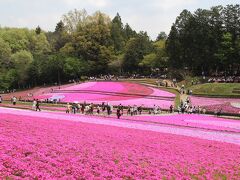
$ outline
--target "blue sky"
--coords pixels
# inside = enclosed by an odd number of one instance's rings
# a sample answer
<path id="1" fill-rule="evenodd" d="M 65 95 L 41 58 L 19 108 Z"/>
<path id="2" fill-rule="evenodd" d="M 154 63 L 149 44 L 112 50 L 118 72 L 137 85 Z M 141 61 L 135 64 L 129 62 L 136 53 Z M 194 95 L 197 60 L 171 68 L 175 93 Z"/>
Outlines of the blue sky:
<path id="1" fill-rule="evenodd" d="M 129 23 L 131 27 L 137 31 L 143 30 L 148 32 L 148 33 L 154 40 L 160 31 L 164 31 L 168 33 L 175 19 L 183 9 L 187 9 L 193 11 L 199 8 L 209 8 L 216 5 L 239 4 L 240 0 L 147 0 L 108 0 L 0 0 L 0 26 L 3 27 L 7 26 L 10 27 L 23 27 L 34 28 L 39 25 L 43 29 L 47 31 L 53 31 L 57 22 L 61 19 L 62 15 L 73 9 L 81 9 L 85 8 L 89 15 L 98 10 L 108 14 L 112 19 L 118 11 L 124 23 Z"/>

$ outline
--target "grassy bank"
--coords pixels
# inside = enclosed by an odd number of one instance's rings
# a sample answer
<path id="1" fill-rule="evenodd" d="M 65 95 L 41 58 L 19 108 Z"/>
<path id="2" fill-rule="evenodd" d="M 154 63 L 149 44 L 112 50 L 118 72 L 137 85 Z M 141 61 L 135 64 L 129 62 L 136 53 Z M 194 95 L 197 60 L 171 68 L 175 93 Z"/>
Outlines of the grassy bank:
<path id="1" fill-rule="evenodd" d="M 240 98 L 240 83 L 207 83 L 205 84 L 194 85 L 188 88 L 193 91 L 194 96 L 195 95 L 203 96 L 220 97 L 239 98 Z"/>

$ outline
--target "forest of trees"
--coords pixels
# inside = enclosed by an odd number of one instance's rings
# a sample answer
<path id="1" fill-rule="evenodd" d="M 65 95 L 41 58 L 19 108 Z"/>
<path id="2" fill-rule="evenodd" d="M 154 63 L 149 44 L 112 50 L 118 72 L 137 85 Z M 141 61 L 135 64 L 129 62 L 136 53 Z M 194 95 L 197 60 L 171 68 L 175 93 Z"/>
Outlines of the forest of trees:
<path id="1" fill-rule="evenodd" d="M 160 32 L 156 40 L 151 40 L 146 32 L 137 32 L 131 28 L 129 24 L 123 24 L 119 13 L 112 19 L 107 15 L 99 11 L 91 15 L 87 14 L 86 10 L 74 10 L 67 13 L 62 18 L 57 24 L 54 32 L 45 32 L 39 26 L 32 30 L 24 28 L 0 28 L 0 90 L 15 88 L 24 88 L 47 84 L 66 82 L 70 79 L 76 79 L 85 76 L 94 76 L 102 74 L 128 74 L 135 73 L 148 75 L 154 72 L 161 73 L 166 69 L 176 71 L 188 70 L 194 75 L 198 75 L 204 71 L 206 73 L 214 73 L 224 71 L 228 73 L 233 73 L 240 70 L 240 5 L 230 5 L 225 7 L 220 6 L 214 7 L 209 10 L 199 9 L 192 13 L 184 9 L 174 23 L 168 36 L 164 32 Z"/>
<path id="2" fill-rule="evenodd" d="M 224 74 L 229 75 L 239 72 L 240 64 L 240 5 L 229 5 L 225 7 L 219 6 L 213 7 L 209 10 L 201 9 L 197 9 L 194 13 L 184 10 L 181 13 L 176 19 L 175 23 L 172 25 L 171 30 L 166 43 L 166 46 L 169 58 L 168 66 L 175 68 L 186 68 L 194 74 L 198 75 L 202 73 L 209 74 L 224 72 Z"/>

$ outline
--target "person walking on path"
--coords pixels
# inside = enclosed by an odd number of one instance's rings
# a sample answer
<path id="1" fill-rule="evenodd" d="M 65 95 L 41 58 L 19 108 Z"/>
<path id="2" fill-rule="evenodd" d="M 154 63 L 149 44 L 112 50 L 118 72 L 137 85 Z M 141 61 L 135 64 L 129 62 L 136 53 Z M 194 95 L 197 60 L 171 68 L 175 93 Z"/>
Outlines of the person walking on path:
<path id="1" fill-rule="evenodd" d="M 127 115 L 130 115 L 131 113 L 131 108 L 128 104 L 127 111 Z"/>
<path id="2" fill-rule="evenodd" d="M 17 99 L 15 96 L 12 98 L 13 105 L 16 105 Z"/>
<path id="3" fill-rule="evenodd" d="M 134 107 L 132 105 L 130 108 L 130 115 L 133 116 L 134 114 Z"/>
<path id="4" fill-rule="evenodd" d="M 111 114 L 111 107 L 109 103 L 107 106 L 107 115 L 110 116 Z"/>
<path id="5" fill-rule="evenodd" d="M 138 111 L 141 116 L 142 113 L 142 105 L 138 107 Z"/>
<path id="6" fill-rule="evenodd" d="M 120 110 L 122 116 L 123 114 L 123 105 L 120 103 L 118 107 Z"/>
<path id="7" fill-rule="evenodd" d="M 67 105 L 66 113 L 69 114 L 71 111 L 71 106 L 68 102 Z"/>
<path id="8" fill-rule="evenodd" d="M 32 109 L 35 110 L 36 110 L 36 103 L 37 103 L 35 99 L 33 100 Z"/>
<path id="9" fill-rule="evenodd" d="M 99 116 L 101 108 L 98 104 L 97 109 L 97 113 Z"/>
<path id="10" fill-rule="evenodd" d="M 173 107 L 173 105 L 170 105 L 170 113 L 173 113 L 174 112 Z"/>
<path id="11" fill-rule="evenodd" d="M 73 103 L 72 106 L 72 113 L 75 114 L 76 114 L 76 112 L 77 108 L 75 103 Z"/>
<path id="12" fill-rule="evenodd" d="M 117 118 L 120 119 L 121 114 L 121 110 L 118 106 L 117 110 L 117 114 L 116 112 L 117 115 Z"/>
<path id="13" fill-rule="evenodd" d="M 82 104 L 81 107 L 81 113 L 84 114 L 85 108 L 85 104 Z"/>
<path id="14" fill-rule="evenodd" d="M 36 101 L 36 111 L 41 111 L 40 107 L 40 103 L 38 99 Z"/>
<path id="15" fill-rule="evenodd" d="M 0 103 L 2 103 L 2 97 L 0 95 Z"/>

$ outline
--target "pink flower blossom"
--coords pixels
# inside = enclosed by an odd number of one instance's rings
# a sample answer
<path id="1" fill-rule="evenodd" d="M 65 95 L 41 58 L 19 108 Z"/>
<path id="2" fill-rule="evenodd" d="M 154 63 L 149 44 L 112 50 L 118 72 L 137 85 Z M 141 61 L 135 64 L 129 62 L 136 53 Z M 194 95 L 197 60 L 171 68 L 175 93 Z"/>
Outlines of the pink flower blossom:
<path id="1" fill-rule="evenodd" d="M 104 102 L 109 102 L 113 105 L 117 105 L 121 103 L 121 104 L 126 106 L 129 105 L 140 105 L 144 104 L 145 107 L 153 107 L 154 104 L 166 109 L 174 103 L 175 94 L 169 93 L 169 92 L 149 87 L 139 84 L 135 83 L 119 82 L 89 82 L 76 85 L 72 86 L 58 90 L 52 93 L 43 94 L 39 96 L 34 97 L 39 99 L 60 98 L 60 102 L 72 102 L 76 101 L 83 102 L 83 101 L 92 102 L 98 104 Z"/>
<path id="2" fill-rule="evenodd" d="M 103 125 L 91 124 L 74 121 L 59 120 L 60 115 L 56 113 L 44 113 L 16 110 L 6 110 L 0 112 L 0 178 L 4 179 L 8 178 L 13 179 L 113 179 L 178 179 L 239 179 L 240 157 L 240 149 L 238 145 L 190 137 L 143 130 L 133 129 Z M 88 118 L 81 116 L 65 115 L 62 117 L 79 118 Z M 14 115 L 14 111 L 19 112 Z"/>

